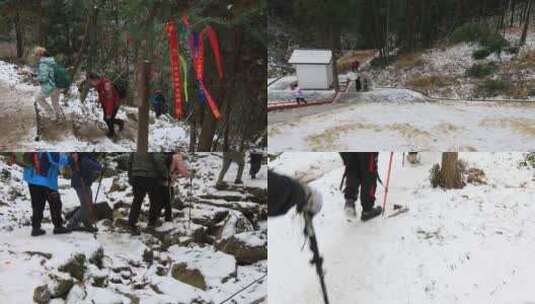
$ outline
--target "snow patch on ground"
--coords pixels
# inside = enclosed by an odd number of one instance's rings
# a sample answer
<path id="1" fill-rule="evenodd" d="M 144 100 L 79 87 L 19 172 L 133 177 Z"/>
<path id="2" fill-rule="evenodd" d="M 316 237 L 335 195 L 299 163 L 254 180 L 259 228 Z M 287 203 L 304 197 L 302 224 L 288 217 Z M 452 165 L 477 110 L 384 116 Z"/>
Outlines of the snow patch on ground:
<path id="1" fill-rule="evenodd" d="M 314 222 L 326 273 L 326 283 L 332 303 L 353 303 L 356 299 L 363 303 L 529 303 L 534 297 L 532 274 L 535 270 L 531 255 L 534 249 L 535 232 L 535 170 L 519 166 L 524 153 L 460 153 L 460 158 L 467 161 L 468 165 L 482 169 L 487 176 L 488 184 L 479 186 L 469 185 L 460 190 L 433 189 L 428 181 L 429 170 L 434 163 L 440 163 L 440 153 L 419 153 L 420 165 L 402 165 L 402 153 L 395 153 L 387 205 L 400 204 L 408 207 L 410 212 L 391 218 L 379 218 L 367 223 L 346 221 L 343 210 L 344 198 L 338 187 L 344 169 L 338 153 L 311 153 L 301 169 L 305 170 L 313 158 L 338 160 L 339 167 L 325 172 L 324 176 L 310 184 L 322 192 L 325 206 Z M 292 210 L 289 215 L 269 220 L 269 270 L 268 283 L 269 303 L 322 304 L 321 291 L 315 270 L 308 262 L 312 258 L 307 246 L 301 250 L 304 241 L 302 219 Z M 283 157 L 274 162 L 277 171 L 292 175 L 297 165 Z M 381 153 L 379 159 L 379 173 L 385 181 L 389 154 Z M 382 203 L 384 192 L 378 185 L 377 203 Z M 299 153 L 284 153 L 288 159 L 299 159 Z M 286 164 L 291 164 L 292 168 L 286 169 Z"/>

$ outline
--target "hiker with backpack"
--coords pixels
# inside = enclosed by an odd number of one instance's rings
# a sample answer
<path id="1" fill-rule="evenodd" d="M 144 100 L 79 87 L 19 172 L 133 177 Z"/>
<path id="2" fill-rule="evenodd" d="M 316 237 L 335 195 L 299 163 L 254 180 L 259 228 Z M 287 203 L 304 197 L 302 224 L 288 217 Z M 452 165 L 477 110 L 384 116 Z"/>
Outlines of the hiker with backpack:
<path id="1" fill-rule="evenodd" d="M 172 222 L 172 213 L 171 198 L 173 195 L 171 194 L 172 190 L 172 185 L 178 176 L 184 177 L 189 175 L 188 170 L 180 153 L 168 153 L 168 157 L 167 161 L 169 168 L 169 174 L 166 178 L 162 178 L 160 186 L 160 192 L 162 196 L 161 206 L 164 210 L 164 217 L 166 222 Z M 161 214 L 161 211 L 158 212 Z"/>
<path id="2" fill-rule="evenodd" d="M 60 88 L 68 88 L 70 84 L 67 74 L 64 68 L 57 64 L 54 58 L 49 54 L 45 48 L 41 47 L 36 47 L 34 51 L 34 55 L 37 59 L 37 80 L 40 84 L 41 89 L 36 94 L 34 98 L 36 104 L 42 107 L 49 115 L 53 113 L 55 114 L 54 120 L 58 121 L 58 120 L 66 118 L 59 103 L 60 93 Z M 46 99 L 50 97 L 52 105 L 52 107 L 47 103 Z"/>
<path id="3" fill-rule="evenodd" d="M 224 178 L 231 164 L 234 162 L 238 165 L 238 171 L 235 180 L 234 184 L 243 184 L 242 177 L 244 169 L 245 163 L 245 152 L 229 151 L 231 152 L 223 152 L 223 165 L 219 175 L 216 183 L 216 187 L 224 187 L 225 185 Z"/>
<path id="4" fill-rule="evenodd" d="M 321 193 L 318 191 L 289 177 L 281 175 L 269 170 L 268 173 L 268 216 L 273 217 L 284 215 L 292 208 L 296 206 L 298 213 L 307 213 L 313 216 L 320 212 L 323 203 Z"/>
<path id="5" fill-rule="evenodd" d="M 346 214 L 349 218 L 356 218 L 357 214 L 356 212 L 355 203 L 358 197 L 360 187 L 360 197 L 362 209 L 361 220 L 366 221 L 378 216 L 382 213 L 382 207 L 378 206 L 374 207 L 377 182 L 379 178 L 377 169 L 378 165 L 378 157 L 379 153 L 375 152 L 341 152 L 340 155 L 345 166 L 345 171 L 342 179 L 341 188 L 345 181 L 344 195 L 345 201 L 345 205 L 344 209 Z"/>
<path id="6" fill-rule="evenodd" d="M 258 152 L 252 151 L 250 154 L 250 169 L 249 173 L 251 177 L 251 179 L 256 179 L 256 176 L 260 170 L 262 162 L 263 154 L 262 152 Z"/>
<path id="7" fill-rule="evenodd" d="M 167 113 L 168 109 L 167 108 L 167 103 L 165 97 L 162 93 L 161 90 L 155 90 L 154 94 L 152 94 L 149 98 L 149 100 L 157 118 L 158 118 L 163 114 Z"/>
<path id="8" fill-rule="evenodd" d="M 103 118 L 108 128 L 107 137 L 114 138 L 116 134 L 115 131 L 115 125 L 119 125 L 119 131 L 122 131 L 124 127 L 124 121 L 116 118 L 120 105 L 120 101 L 125 98 L 125 93 L 123 89 L 119 90 L 117 86 L 109 78 L 102 76 L 102 77 L 94 73 L 89 73 L 88 80 L 91 86 L 97 91 L 98 95 L 99 101 L 103 109 Z"/>
<path id="9" fill-rule="evenodd" d="M 97 228 L 93 226 L 96 219 L 92 191 L 91 186 L 103 169 L 99 162 L 93 157 L 92 153 L 71 153 L 70 159 L 71 173 L 71 185 L 75 190 L 80 202 L 80 207 L 72 216 L 69 220 L 66 228 L 73 231 L 98 232 Z M 80 224 L 84 224 L 82 228 Z"/>
<path id="10" fill-rule="evenodd" d="M 24 154 L 24 168 L 23 179 L 28 185 L 31 197 L 32 211 L 32 216 L 31 221 L 32 227 L 31 236 L 39 236 L 47 233 L 41 227 L 45 205 L 48 200 L 51 217 L 54 228 L 53 233 L 58 235 L 71 232 L 63 226 L 62 213 L 62 204 L 58 188 L 58 176 L 61 168 L 69 164 L 69 158 L 65 153 L 49 152 L 29 152 Z"/>
<path id="11" fill-rule="evenodd" d="M 128 173 L 129 181 L 133 189 L 133 202 L 130 210 L 128 222 L 129 228 L 133 235 L 139 235 L 137 224 L 141 210 L 141 207 L 145 197 L 148 193 L 150 206 L 148 223 L 147 228 L 155 228 L 161 211 L 162 193 L 161 181 L 169 176 L 168 157 L 165 153 L 156 153 L 136 152 L 130 154 L 128 162 Z"/>

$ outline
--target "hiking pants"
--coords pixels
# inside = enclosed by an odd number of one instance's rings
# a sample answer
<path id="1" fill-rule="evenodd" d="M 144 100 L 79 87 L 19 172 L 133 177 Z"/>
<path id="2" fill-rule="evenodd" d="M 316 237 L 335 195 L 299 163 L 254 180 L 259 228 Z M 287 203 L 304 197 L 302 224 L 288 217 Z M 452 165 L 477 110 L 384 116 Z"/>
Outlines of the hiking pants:
<path id="1" fill-rule="evenodd" d="M 259 171 L 261 167 L 262 155 L 263 154 L 251 153 L 250 156 L 250 176 L 254 178 Z"/>
<path id="2" fill-rule="evenodd" d="M 118 112 L 119 106 L 117 106 L 113 111 L 111 117 L 109 118 L 106 117 L 106 113 L 102 114 L 104 115 L 103 118 L 109 130 L 109 134 L 114 135 L 115 133 L 115 125 L 119 125 L 120 126 L 124 124 L 123 120 L 121 119 L 116 119 L 116 116 Z"/>
<path id="3" fill-rule="evenodd" d="M 378 176 L 377 169 L 378 153 L 347 153 L 349 156 L 346 165 L 345 183 L 344 196 L 346 200 L 356 201 L 358 197 L 359 188 L 360 186 L 360 198 L 363 211 L 368 211 L 373 208 L 376 198 L 375 196 Z"/>
<path id="4" fill-rule="evenodd" d="M 43 186 L 33 185 L 29 185 L 30 194 L 31 198 L 32 210 L 32 229 L 40 229 L 44 210 L 46 201 L 48 201 L 50 209 L 51 218 L 53 223 L 55 227 L 61 227 L 63 224 L 61 215 L 62 205 L 59 193 L 48 188 Z"/>
<path id="5" fill-rule="evenodd" d="M 51 113 L 55 113 L 56 118 L 58 118 L 63 114 L 60 104 L 59 105 L 60 90 L 56 88 L 52 92 L 50 96 L 52 103 L 52 108 L 50 105 L 46 100 L 48 96 L 44 95 L 40 89 L 37 94 L 36 92 L 35 98 L 35 102 L 49 114 Z"/>
<path id="6" fill-rule="evenodd" d="M 298 105 L 302 102 L 303 104 L 307 104 L 306 100 L 304 99 L 306 98 L 298 97 L 297 96 L 296 101 Z"/>
<path id="7" fill-rule="evenodd" d="M 148 193 L 150 205 L 149 212 L 149 225 L 154 224 L 159 217 L 159 213 L 161 209 L 161 188 L 158 184 L 158 179 L 149 177 L 134 176 L 132 185 L 133 187 L 133 193 L 134 197 L 129 216 L 129 225 L 134 226 L 137 224 L 141 210 L 141 207 L 145 197 Z"/>
<path id="8" fill-rule="evenodd" d="M 91 214 L 91 210 L 88 209 L 89 204 L 93 204 L 92 199 L 92 191 L 91 187 L 87 185 L 83 185 L 83 186 L 75 188 L 78 198 L 80 202 L 80 207 L 74 214 L 68 223 L 67 227 L 71 229 L 77 227 L 79 227 L 80 223 L 83 223 L 85 227 L 92 227 Z"/>
<path id="9" fill-rule="evenodd" d="M 217 182 L 218 184 L 222 183 L 227 172 L 232 162 L 236 162 L 238 165 L 238 170 L 235 181 L 241 181 L 245 165 L 244 160 L 242 157 L 228 157 L 224 154 L 223 166 L 220 172 Z"/>

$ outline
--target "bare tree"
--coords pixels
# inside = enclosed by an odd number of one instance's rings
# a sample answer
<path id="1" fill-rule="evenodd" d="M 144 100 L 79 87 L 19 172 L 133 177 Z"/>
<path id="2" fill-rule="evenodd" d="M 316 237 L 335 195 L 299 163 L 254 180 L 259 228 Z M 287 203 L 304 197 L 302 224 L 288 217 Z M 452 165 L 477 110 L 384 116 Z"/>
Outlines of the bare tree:
<path id="1" fill-rule="evenodd" d="M 446 152 L 442 154 L 442 161 L 440 173 L 441 181 L 441 186 L 446 189 L 459 189 L 464 187 L 464 183 L 462 177 L 462 173 L 460 170 L 458 163 L 458 152 Z"/>

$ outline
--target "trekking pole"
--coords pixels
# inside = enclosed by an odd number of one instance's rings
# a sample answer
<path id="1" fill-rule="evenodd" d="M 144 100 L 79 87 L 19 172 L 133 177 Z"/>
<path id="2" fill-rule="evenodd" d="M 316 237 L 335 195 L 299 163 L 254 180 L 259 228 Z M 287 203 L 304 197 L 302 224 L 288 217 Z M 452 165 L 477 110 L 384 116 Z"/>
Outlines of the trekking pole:
<path id="1" fill-rule="evenodd" d="M 383 205 L 382 211 L 382 215 L 384 216 L 386 205 L 387 197 L 389 188 L 389 184 L 391 172 L 391 170 L 393 159 L 393 152 L 391 152 L 390 155 L 388 170 L 386 183 L 385 190 Z"/>
<path id="2" fill-rule="evenodd" d="M 102 183 L 104 173 L 106 169 L 107 164 L 106 163 L 102 169 L 101 174 L 99 179 L 99 183 L 97 189 L 97 191 L 95 195 L 95 199 L 94 200 L 96 205 L 98 197 Z"/>
<path id="3" fill-rule="evenodd" d="M 191 227 L 191 216 L 193 200 L 193 176 L 195 173 L 195 171 L 193 169 L 190 175 L 190 195 L 190 201 L 188 215 L 188 231 Z"/>
<path id="4" fill-rule="evenodd" d="M 315 266 L 319 279 L 322 291 L 324 302 L 325 304 L 329 304 L 328 293 L 327 295 L 327 290 L 324 278 L 325 275 L 322 267 L 323 265 L 323 259 L 319 252 L 317 240 L 312 222 L 312 216 L 308 213 L 304 212 L 305 225 L 305 229 L 304 234 L 309 238 L 309 242 L 310 248 L 313 254 L 313 257 L 310 263 Z"/>

